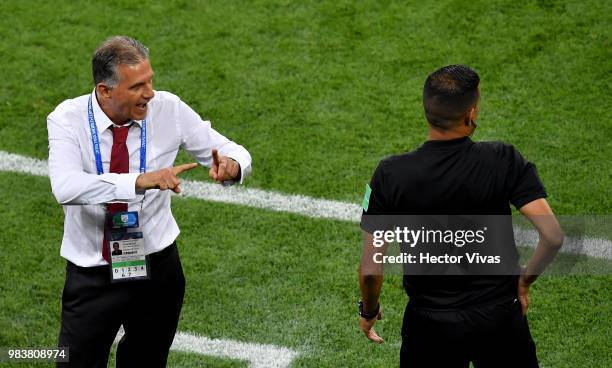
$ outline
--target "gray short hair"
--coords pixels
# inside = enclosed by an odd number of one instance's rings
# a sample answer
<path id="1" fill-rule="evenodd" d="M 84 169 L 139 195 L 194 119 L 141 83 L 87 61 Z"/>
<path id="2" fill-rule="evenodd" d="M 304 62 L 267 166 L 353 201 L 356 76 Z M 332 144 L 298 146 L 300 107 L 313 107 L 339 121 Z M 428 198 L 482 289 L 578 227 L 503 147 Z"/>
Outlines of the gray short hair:
<path id="1" fill-rule="evenodd" d="M 148 48 L 137 40 L 127 36 L 113 36 L 102 43 L 95 51 L 92 58 L 92 68 L 94 84 L 96 85 L 101 82 L 105 82 L 111 88 L 116 86 L 119 81 L 117 66 L 121 64 L 130 65 L 134 65 L 148 59 L 149 55 Z"/>

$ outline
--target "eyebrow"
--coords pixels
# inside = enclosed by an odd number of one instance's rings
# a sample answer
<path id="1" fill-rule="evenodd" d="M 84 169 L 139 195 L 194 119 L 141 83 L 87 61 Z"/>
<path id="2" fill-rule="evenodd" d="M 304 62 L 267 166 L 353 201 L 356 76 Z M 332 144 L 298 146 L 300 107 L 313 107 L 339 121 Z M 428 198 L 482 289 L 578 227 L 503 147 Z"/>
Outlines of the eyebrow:
<path id="1" fill-rule="evenodd" d="M 129 86 L 128 89 L 129 89 L 140 86 L 141 85 L 145 84 L 146 81 L 140 81 L 134 84 Z M 152 80 L 154 76 L 154 72 L 149 79 L 150 80 Z"/>

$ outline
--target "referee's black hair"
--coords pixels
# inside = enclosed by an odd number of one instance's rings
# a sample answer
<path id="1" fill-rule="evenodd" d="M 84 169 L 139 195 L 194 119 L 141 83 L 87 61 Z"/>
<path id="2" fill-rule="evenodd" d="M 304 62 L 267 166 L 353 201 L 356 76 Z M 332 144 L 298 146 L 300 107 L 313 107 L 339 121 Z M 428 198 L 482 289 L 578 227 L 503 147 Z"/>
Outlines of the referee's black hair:
<path id="1" fill-rule="evenodd" d="M 423 101 L 426 119 L 433 126 L 443 130 L 447 130 L 451 128 L 461 120 L 472 107 L 476 106 L 479 96 L 478 86 L 480 79 L 477 73 L 466 65 L 450 65 L 439 69 L 429 75 L 424 85 L 423 92 Z"/>

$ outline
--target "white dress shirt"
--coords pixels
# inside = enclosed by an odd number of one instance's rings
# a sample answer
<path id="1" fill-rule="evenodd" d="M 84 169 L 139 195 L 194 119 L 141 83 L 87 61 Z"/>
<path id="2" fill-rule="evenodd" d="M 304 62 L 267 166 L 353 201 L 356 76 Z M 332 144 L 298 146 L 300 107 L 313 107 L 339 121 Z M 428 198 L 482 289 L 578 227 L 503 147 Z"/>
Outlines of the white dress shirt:
<path id="1" fill-rule="evenodd" d="M 49 145 L 49 172 L 53 195 L 62 206 L 65 214 L 64 231 L 60 255 L 78 266 L 88 267 L 108 264 L 101 255 L 106 203 L 114 201 L 128 202 L 128 211 L 139 211 L 139 222 L 145 239 L 144 244 L 146 254 L 158 252 L 174 242 L 180 232 L 171 210 L 171 190 L 147 190 L 144 196 L 136 193 L 135 188 L 136 179 L 139 175 L 141 121 L 136 121 L 129 129 L 127 144 L 130 160 L 130 173 L 123 174 L 109 173 L 110 159 L 113 136 L 109 127 L 114 125 L 99 106 L 94 91 L 91 95 L 94 115 L 99 138 L 104 174 L 97 175 L 95 160 L 88 117 L 88 104 L 89 94 L 62 102 L 47 118 Z M 153 99 L 149 101 L 146 122 L 146 171 L 150 172 L 174 166 L 174 162 L 180 147 L 185 149 L 201 164 L 208 167 L 212 164 L 212 148 L 218 149 L 220 155 L 228 156 L 240 164 L 242 181 L 251 171 L 251 156 L 245 148 L 231 141 L 213 129 L 209 121 L 203 121 L 198 114 L 176 96 L 168 92 L 156 91 Z"/>

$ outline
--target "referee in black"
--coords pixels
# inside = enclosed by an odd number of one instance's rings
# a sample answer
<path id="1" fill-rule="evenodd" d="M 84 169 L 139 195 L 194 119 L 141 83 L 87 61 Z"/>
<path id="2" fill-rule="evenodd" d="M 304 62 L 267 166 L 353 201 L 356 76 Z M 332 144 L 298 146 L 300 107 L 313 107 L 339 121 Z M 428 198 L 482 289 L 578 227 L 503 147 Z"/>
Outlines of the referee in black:
<path id="1" fill-rule="evenodd" d="M 470 138 L 476 128 L 480 100 L 479 77 L 475 71 L 464 65 L 450 65 L 433 72 L 426 80 L 423 91 L 423 104 L 429 128 L 428 140 L 415 151 L 382 159 L 375 171 L 366 194 L 361 227 L 364 231 L 364 245 L 359 274 L 361 296 L 360 309 L 360 327 L 369 339 L 379 343 L 384 342 L 372 327 L 382 317 L 379 299 L 383 281 L 382 264 L 373 264 L 372 257 L 386 247 L 374 248 L 372 230 L 363 219 L 373 215 L 443 215 L 448 214 L 511 215 L 510 203 L 532 222 L 539 234 L 539 241 L 532 257 L 518 275 L 481 275 L 441 276 L 404 275 L 403 284 L 409 299 L 403 318 L 400 367 L 421 367 L 468 368 L 470 361 L 477 368 L 517 367 L 522 368 L 538 367 L 535 345 L 530 334 L 526 314 L 529 304 L 529 287 L 550 263 L 563 243 L 563 233 L 546 200 L 547 195 L 533 164 L 529 162 L 511 145 L 499 142 L 474 142 Z"/>

